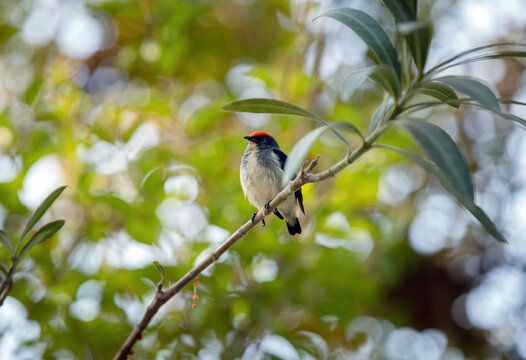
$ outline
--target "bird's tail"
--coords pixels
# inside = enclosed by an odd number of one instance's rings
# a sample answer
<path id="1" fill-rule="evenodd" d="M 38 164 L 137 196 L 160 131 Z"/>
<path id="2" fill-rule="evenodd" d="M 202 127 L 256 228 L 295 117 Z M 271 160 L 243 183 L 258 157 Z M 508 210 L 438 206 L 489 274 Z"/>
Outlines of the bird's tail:
<path id="1" fill-rule="evenodd" d="M 292 218 L 294 219 L 287 219 L 286 222 L 288 230 L 290 235 L 301 234 L 301 227 L 299 221 L 297 217 Z"/>

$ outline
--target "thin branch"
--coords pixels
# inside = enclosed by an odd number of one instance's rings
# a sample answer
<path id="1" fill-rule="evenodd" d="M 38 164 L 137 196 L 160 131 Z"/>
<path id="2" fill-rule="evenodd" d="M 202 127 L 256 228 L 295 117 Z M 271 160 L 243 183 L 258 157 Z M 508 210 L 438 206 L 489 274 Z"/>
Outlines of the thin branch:
<path id="1" fill-rule="evenodd" d="M 313 160 L 304 164 L 297 177 L 293 180 L 279 193 L 274 198 L 269 204 L 268 209 L 263 208 L 256 214 L 253 220 L 249 220 L 239 228 L 210 254 L 196 266 L 185 274 L 182 278 L 173 285 L 164 291 L 158 287 L 154 298 L 140 321 L 135 327 L 116 354 L 114 360 L 125 360 L 137 341 L 142 338 L 142 334 L 146 329 L 153 317 L 164 304 L 173 297 L 180 292 L 183 287 L 194 279 L 203 271 L 220 258 L 220 256 L 245 235 L 275 209 L 292 194 L 306 184 L 311 183 L 319 182 L 331 177 L 338 173 L 353 162 L 370 149 L 373 142 L 383 133 L 384 129 L 380 129 L 374 133 L 354 151 L 350 154 L 346 156 L 333 166 L 319 173 L 313 174 L 312 171 L 317 164 L 319 155 Z"/>
<path id="2" fill-rule="evenodd" d="M 9 294 L 12 290 L 13 286 L 13 276 L 18 262 L 15 258 L 13 259 L 12 260 L 12 264 L 7 274 L 1 282 L 0 285 L 0 307 L 2 306 L 5 300 Z"/>

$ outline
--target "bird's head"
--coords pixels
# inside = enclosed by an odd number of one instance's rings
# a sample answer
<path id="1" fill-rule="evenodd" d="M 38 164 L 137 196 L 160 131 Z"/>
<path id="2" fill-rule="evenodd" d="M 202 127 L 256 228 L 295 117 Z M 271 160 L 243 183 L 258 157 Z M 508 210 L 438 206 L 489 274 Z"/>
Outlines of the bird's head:
<path id="1" fill-rule="evenodd" d="M 278 142 L 274 139 L 270 133 L 263 131 L 257 131 L 243 138 L 249 141 L 249 147 L 255 146 L 257 149 L 268 148 L 279 148 Z"/>

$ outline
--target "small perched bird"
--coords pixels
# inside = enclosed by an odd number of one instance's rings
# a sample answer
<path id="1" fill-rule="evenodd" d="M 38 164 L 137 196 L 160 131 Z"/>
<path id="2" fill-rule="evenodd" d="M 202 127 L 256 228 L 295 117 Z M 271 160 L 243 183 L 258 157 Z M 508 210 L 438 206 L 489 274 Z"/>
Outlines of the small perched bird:
<path id="1" fill-rule="evenodd" d="M 269 203 L 282 189 L 282 177 L 287 155 L 281 151 L 277 142 L 269 133 L 262 131 L 257 131 L 243 138 L 249 140 L 241 162 L 240 171 L 240 178 L 243 191 L 251 204 L 260 210 L 264 207 L 268 208 Z M 303 199 L 301 188 L 294 193 L 294 197 L 290 196 L 274 210 L 274 214 L 279 218 L 285 220 L 290 235 L 301 234 L 301 228 L 296 211 L 298 204 L 300 209 L 304 214 Z M 252 217 L 253 222 L 256 214 L 255 212 Z M 263 219 L 263 227 L 265 223 Z"/>

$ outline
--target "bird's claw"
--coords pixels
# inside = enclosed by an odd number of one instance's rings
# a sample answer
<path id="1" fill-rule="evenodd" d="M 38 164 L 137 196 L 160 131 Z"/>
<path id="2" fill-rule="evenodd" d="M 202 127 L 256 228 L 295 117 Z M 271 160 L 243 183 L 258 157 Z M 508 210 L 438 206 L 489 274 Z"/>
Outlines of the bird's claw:
<path id="1" fill-rule="evenodd" d="M 255 218 L 257 214 L 258 213 L 254 213 L 251 218 L 252 223 L 255 224 Z M 266 225 L 265 220 L 263 219 L 261 221 L 264 228 Z"/>
<path id="2" fill-rule="evenodd" d="M 267 213 L 270 213 L 270 202 L 271 201 L 267 202 L 264 206 L 265 209 Z"/>

